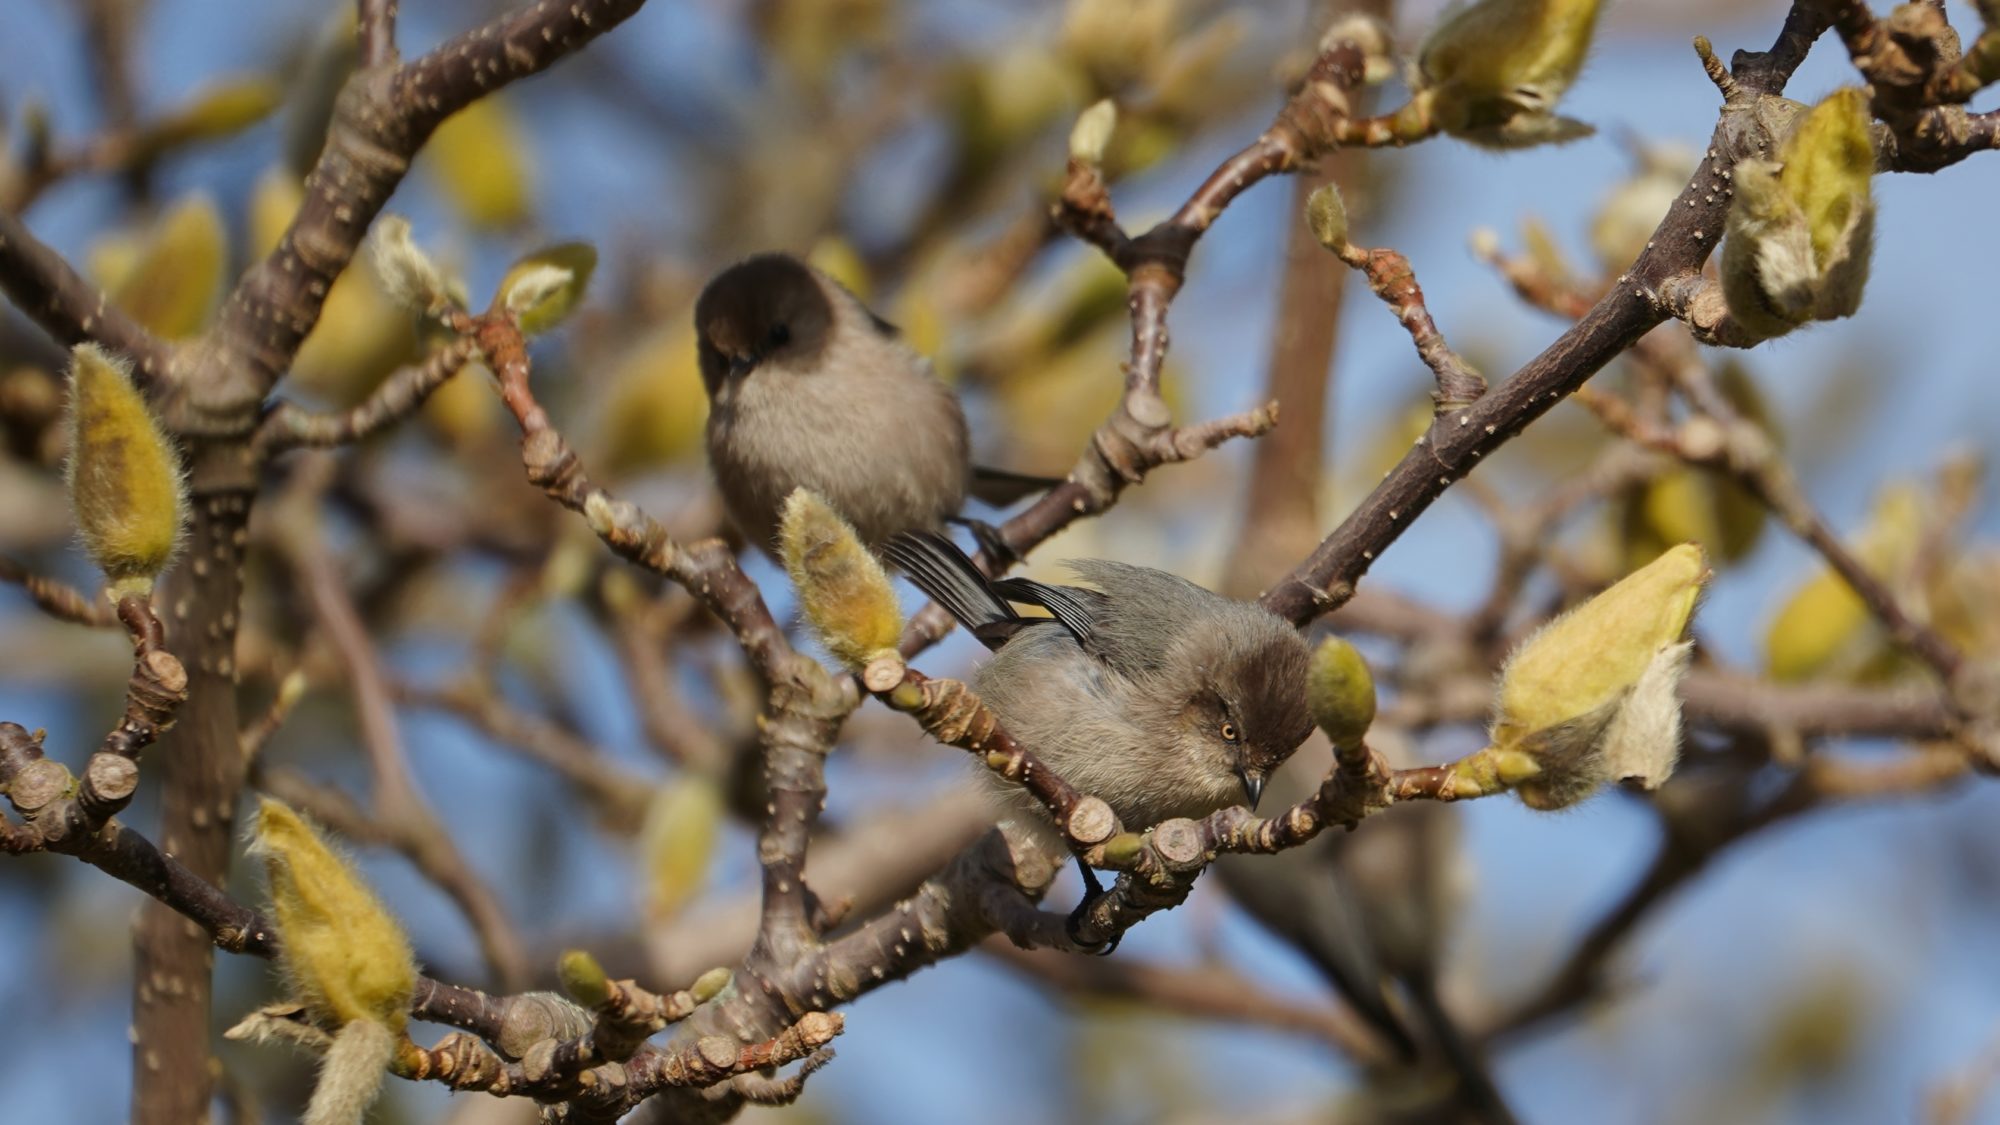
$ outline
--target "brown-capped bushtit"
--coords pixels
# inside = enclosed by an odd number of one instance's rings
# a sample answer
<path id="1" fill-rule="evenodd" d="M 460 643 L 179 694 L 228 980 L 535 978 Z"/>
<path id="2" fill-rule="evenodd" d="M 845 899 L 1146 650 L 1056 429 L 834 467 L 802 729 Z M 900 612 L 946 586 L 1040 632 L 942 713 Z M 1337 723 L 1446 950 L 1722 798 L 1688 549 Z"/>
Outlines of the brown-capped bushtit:
<path id="1" fill-rule="evenodd" d="M 1095 589 L 1050 585 L 1022 578 L 989 581 L 953 543 L 933 533 L 896 535 L 884 554 L 995 653 L 974 675 L 972 685 L 1010 733 L 1077 789 L 1107 801 L 1127 829 L 1139 830 L 1173 817 L 1198 818 L 1237 802 L 1255 806 L 1266 780 L 1314 728 L 1306 697 L 1309 649 L 1292 625 L 1255 605 L 1231 600 L 1163 571 L 1103 560 L 1072 560 L 1066 565 Z M 1034 810 L 1019 822 L 1053 833 L 1045 813 L 1016 785 L 1002 782 L 1015 808 Z M 1008 602 L 1045 607 L 1054 617 L 1022 617 Z"/>
<path id="2" fill-rule="evenodd" d="M 1006 503 L 1054 482 L 971 466 L 966 423 L 958 399 L 896 331 L 838 282 L 794 256 L 772 252 L 748 258 L 713 277 L 695 303 L 700 368 L 711 405 L 706 431 L 708 457 L 729 516 L 751 543 L 769 552 L 784 500 L 795 488 L 808 488 L 825 499 L 872 548 L 898 531 L 937 528 L 958 515 L 968 491 L 992 503 Z"/>

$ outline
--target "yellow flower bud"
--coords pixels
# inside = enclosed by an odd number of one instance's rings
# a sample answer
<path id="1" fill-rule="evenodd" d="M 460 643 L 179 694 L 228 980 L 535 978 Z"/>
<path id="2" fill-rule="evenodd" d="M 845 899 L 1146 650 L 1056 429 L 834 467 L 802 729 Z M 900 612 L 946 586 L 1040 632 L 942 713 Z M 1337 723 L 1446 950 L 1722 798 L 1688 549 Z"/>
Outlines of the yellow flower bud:
<path id="1" fill-rule="evenodd" d="M 436 129 L 423 151 L 421 162 L 439 192 L 471 226 L 483 228 L 508 228 L 527 220 L 532 206 L 532 182 L 527 143 L 505 97 L 488 94 L 451 116 Z"/>
<path id="2" fill-rule="evenodd" d="M 1646 148 L 1639 153 L 1639 167 L 1632 176 L 1612 189 L 1591 221 L 1589 240 L 1605 272 L 1620 272 L 1632 264 L 1645 249 L 1655 229 L 1677 201 L 1697 163 L 1697 154 L 1680 144 Z"/>
<path id="3" fill-rule="evenodd" d="M 1486 147 L 1511 148 L 1566 141 L 1590 134 L 1591 126 L 1553 114 L 1554 107 L 1581 69 L 1592 38 L 1600 6 L 1598 0 L 1481 0 L 1445 16 L 1420 48 L 1412 87 L 1429 106 L 1435 124 L 1445 133 Z"/>
<path id="4" fill-rule="evenodd" d="M 505 405 L 493 389 L 494 377 L 484 364 L 475 361 L 466 365 L 461 371 L 431 393 L 422 406 L 421 416 L 426 426 L 452 448 L 463 450 L 477 449 L 488 438 L 497 432 L 505 415 Z"/>
<path id="5" fill-rule="evenodd" d="M 228 258 L 227 237 L 220 213 L 211 197 L 197 193 L 172 206 L 154 225 L 119 279 L 105 282 L 111 301 L 151 331 L 170 340 L 192 337 L 206 326 L 220 296 Z"/>
<path id="6" fill-rule="evenodd" d="M 1184 22 L 1180 0 L 1069 0 L 1060 34 L 1060 50 L 1091 78 L 1096 89 L 1109 93 L 1145 78 L 1162 61 Z"/>
<path id="7" fill-rule="evenodd" d="M 778 533 L 783 563 L 797 589 L 806 618 L 827 649 L 848 668 L 858 670 L 876 656 L 896 649 L 902 626 L 900 608 L 888 579 L 877 558 L 862 545 L 849 525 L 817 495 L 799 488 L 787 498 Z"/>
<path id="8" fill-rule="evenodd" d="M 140 147 L 147 152 L 157 152 L 193 142 L 228 137 L 252 126 L 271 114 L 281 102 L 285 90 L 275 82 L 262 76 L 246 76 L 218 83 L 200 92 L 184 106 L 149 127 L 139 141 Z"/>
<path id="9" fill-rule="evenodd" d="M 1238 48 L 1255 33 L 1258 21 L 1255 12 L 1245 10 L 1221 11 L 1199 27 L 1176 36 L 1164 56 L 1152 70 L 1149 81 L 1151 95 L 1149 108 L 1167 121 L 1188 122 L 1202 120 L 1215 103 L 1217 90 L 1230 84 L 1230 65 L 1239 58 Z M 1363 66 L 1373 75 L 1378 65 L 1388 66 L 1386 59 L 1371 52 Z"/>
<path id="10" fill-rule="evenodd" d="M 679 460 L 700 447 L 709 404 L 700 376 L 692 315 L 679 315 L 643 335 L 612 358 L 596 444 L 602 450 L 601 459 L 611 473 L 621 475 Z"/>
<path id="11" fill-rule="evenodd" d="M 336 278 L 322 306 L 320 317 L 297 353 L 287 377 L 288 388 L 307 391 L 335 406 L 347 407 L 359 401 L 398 367 L 417 358 L 417 338 L 412 314 L 388 296 L 366 254 L 362 255 Z M 249 205 L 248 235 L 252 254 L 261 258 L 274 249 L 304 200 L 301 180 L 283 168 L 272 168 L 258 178 Z"/>
<path id="12" fill-rule="evenodd" d="M 253 187 L 248 206 L 248 224 L 249 251 L 256 259 L 268 255 L 277 245 L 294 218 L 304 198 L 302 181 L 282 167 L 274 167 L 261 174 Z"/>
<path id="13" fill-rule="evenodd" d="M 280 966 L 316 1021 L 337 1028 L 358 1020 L 379 1024 L 395 1033 L 404 1030 L 417 975 L 410 947 L 397 921 L 345 859 L 332 850 L 314 828 L 281 802 L 262 800 L 249 849 L 265 860 L 273 918 L 281 941 Z"/>
<path id="14" fill-rule="evenodd" d="M 705 1003 L 711 1000 L 729 986 L 733 979 L 733 971 L 725 967 L 716 967 L 704 972 L 689 986 L 689 990 L 698 1002 Z"/>
<path id="15" fill-rule="evenodd" d="M 1335 184 L 1328 183 L 1311 192 L 1307 202 L 1306 220 L 1315 237 L 1324 248 L 1337 253 L 1347 246 L 1348 218 L 1343 199 Z"/>
<path id="16" fill-rule="evenodd" d="M 558 978 L 567 994 L 578 1003 L 588 1008 L 594 1008 L 606 1002 L 610 995 L 608 974 L 596 958 L 586 951 L 573 949 L 564 952 L 558 959 Z"/>
<path id="17" fill-rule="evenodd" d="M 661 786 L 648 805 L 639 837 L 645 875 L 646 907 L 655 920 L 671 917 L 700 892 L 707 878 L 723 820 L 724 798 L 720 788 L 709 778 L 689 776 Z"/>
<path id="18" fill-rule="evenodd" d="M 1515 786 L 1524 802 L 1535 808 L 1558 808 L 1580 801 L 1606 782 L 1632 780 L 1653 789 L 1671 772 L 1679 742 L 1678 682 L 1692 649 L 1682 638 L 1708 574 L 1700 547 L 1683 543 L 1537 632 L 1515 650 L 1501 676 L 1491 738 L 1496 753 L 1528 755 L 1537 772 Z"/>
<path id="19" fill-rule="evenodd" d="M 1069 134 L 1068 151 L 1070 159 L 1086 164 L 1100 164 L 1116 127 L 1118 116 L 1116 103 L 1107 97 L 1094 103 L 1079 115 Z"/>
<path id="20" fill-rule="evenodd" d="M 1773 679 L 1788 682 L 1824 677 L 1846 680 L 1876 679 L 1894 668 L 1888 638 L 1857 593 L 1836 573 L 1824 566 L 1788 597 L 1770 623 L 1765 639 L 1766 668 Z M 1885 488 L 1876 500 L 1867 525 L 1854 537 L 1853 552 L 1864 569 L 1896 590 L 1908 590 L 1930 521 L 1922 495 L 1914 485 L 1904 483 Z"/>
<path id="21" fill-rule="evenodd" d="M 837 235 L 828 235 L 818 240 L 806 255 L 809 264 L 832 278 L 864 301 L 870 298 L 872 287 L 867 264 L 852 243 Z"/>
<path id="22" fill-rule="evenodd" d="M 553 245 L 534 252 L 515 262 L 503 277 L 498 289 L 504 303 L 516 315 L 521 330 L 527 335 L 536 335 L 550 330 L 569 316 L 583 299 L 598 261 L 597 250 L 587 242 L 576 241 Z"/>
<path id="23" fill-rule="evenodd" d="M 67 475 L 73 517 L 88 554 L 109 579 L 112 596 L 147 593 L 174 556 L 180 542 L 187 506 L 185 482 L 176 449 L 153 415 L 142 392 L 132 383 L 128 365 L 91 344 L 80 345 L 73 350 L 69 412 L 70 446 Z"/>
<path id="24" fill-rule="evenodd" d="M 1764 337 L 1779 336 L 1806 322 L 1850 316 L 1859 306 L 1869 269 L 1874 212 L 1871 189 L 1875 160 L 1866 92 L 1851 88 L 1835 92 L 1798 120 L 1780 150 L 1778 161 L 1748 160 L 1737 163 L 1721 267 L 1723 291 L 1732 318 L 1748 332 Z"/>
<path id="25" fill-rule="evenodd" d="M 1328 635 L 1314 651 L 1307 681 L 1308 702 L 1316 723 L 1327 735 L 1337 749 L 1357 745 L 1366 734 L 1375 717 L 1377 701 L 1372 672 L 1356 647 L 1344 638 Z"/>

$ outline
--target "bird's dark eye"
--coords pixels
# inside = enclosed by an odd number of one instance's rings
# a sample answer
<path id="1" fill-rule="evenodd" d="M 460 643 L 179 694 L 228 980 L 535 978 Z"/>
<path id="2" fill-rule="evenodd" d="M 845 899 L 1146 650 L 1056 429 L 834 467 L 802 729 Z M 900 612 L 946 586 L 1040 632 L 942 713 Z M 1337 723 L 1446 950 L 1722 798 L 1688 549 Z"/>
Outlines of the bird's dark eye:
<path id="1" fill-rule="evenodd" d="M 772 326 L 767 334 L 765 342 L 767 350 L 773 350 L 784 347 L 791 342 L 791 334 L 789 326 L 781 323 Z"/>
<path id="2" fill-rule="evenodd" d="M 1225 720 L 1220 726 L 1220 734 L 1224 741 L 1234 744 L 1240 740 L 1240 731 L 1234 722 Z"/>

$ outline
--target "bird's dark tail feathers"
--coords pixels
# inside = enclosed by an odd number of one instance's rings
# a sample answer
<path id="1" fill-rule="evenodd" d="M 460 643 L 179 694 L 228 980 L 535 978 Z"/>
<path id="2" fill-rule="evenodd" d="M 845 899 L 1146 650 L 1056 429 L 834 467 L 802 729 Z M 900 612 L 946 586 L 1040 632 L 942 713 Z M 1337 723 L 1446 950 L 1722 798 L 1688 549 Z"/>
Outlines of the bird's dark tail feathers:
<path id="1" fill-rule="evenodd" d="M 932 532 L 904 532 L 891 537 L 881 548 L 885 557 L 902 571 L 911 583 L 936 602 L 989 647 L 997 649 L 1024 622 L 992 586 L 970 557 L 948 538 Z"/>
<path id="2" fill-rule="evenodd" d="M 1062 477 L 1050 477 L 1021 473 L 976 464 L 971 467 L 969 491 L 976 499 L 995 507 L 1005 507 L 1029 496 L 1050 490 L 1064 481 Z"/>

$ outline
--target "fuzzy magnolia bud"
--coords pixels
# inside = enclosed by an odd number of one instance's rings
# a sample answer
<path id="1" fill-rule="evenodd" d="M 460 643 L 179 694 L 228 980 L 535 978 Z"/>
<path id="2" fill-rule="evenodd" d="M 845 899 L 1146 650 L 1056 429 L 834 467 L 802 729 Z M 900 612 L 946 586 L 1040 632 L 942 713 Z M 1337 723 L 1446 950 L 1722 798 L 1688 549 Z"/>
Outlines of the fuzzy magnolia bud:
<path id="1" fill-rule="evenodd" d="M 609 362 L 605 400 L 596 441 L 604 451 L 602 459 L 612 473 L 625 473 L 685 458 L 700 448 L 709 403 L 699 373 L 693 316 L 675 316 L 666 323 L 642 335 Z"/>
<path id="2" fill-rule="evenodd" d="M 399 215 L 387 214 L 379 219 L 369 237 L 371 261 L 389 296 L 399 304 L 422 313 L 437 309 L 450 301 L 450 288 L 441 270 L 415 242 L 409 220 Z"/>
<path id="3" fill-rule="evenodd" d="M 1732 318 L 1747 332 L 1763 337 L 1779 336 L 1808 321 L 1843 318 L 1857 311 L 1869 271 L 1874 212 L 1870 187 L 1875 164 L 1867 94 L 1858 88 L 1836 91 L 1803 116 L 1784 143 L 1778 161 L 1748 160 L 1737 163 L 1721 268 L 1723 291 Z"/>
<path id="4" fill-rule="evenodd" d="M 1348 218 L 1343 199 L 1335 184 L 1329 183 L 1314 190 L 1307 199 L 1306 220 L 1316 239 L 1328 250 L 1338 253 L 1348 245 Z"/>
<path id="5" fill-rule="evenodd" d="M 1708 573 L 1700 547 L 1683 543 L 1537 632 L 1516 649 L 1501 675 L 1488 755 L 1502 785 L 1513 787 L 1526 805 L 1540 809 L 1562 808 L 1586 798 L 1607 782 L 1634 781 L 1651 790 L 1669 776 L 1679 751 L 1680 719 L 1677 687 L 1693 647 L 1683 637 Z"/>
<path id="6" fill-rule="evenodd" d="M 1069 135 L 1068 150 L 1070 159 L 1085 164 L 1100 164 L 1116 127 L 1118 116 L 1116 104 L 1109 98 L 1097 101 L 1079 115 Z"/>
<path id="7" fill-rule="evenodd" d="M 502 229 L 519 225 L 529 217 L 533 206 L 531 150 L 507 98 L 488 94 L 448 117 L 435 131 L 423 150 L 422 168 L 440 194 L 472 226 L 489 229 Z"/>
<path id="8" fill-rule="evenodd" d="M 67 475 L 73 517 L 88 555 L 108 577 L 113 597 L 146 593 L 171 561 L 179 545 L 187 507 L 185 481 L 175 448 L 152 414 L 141 391 L 132 382 L 128 366 L 91 344 L 82 344 L 73 351 L 69 410 L 70 446 Z"/>
<path id="9" fill-rule="evenodd" d="M 104 278 L 111 301 L 152 332 L 169 339 L 186 339 L 205 328 L 218 302 L 225 281 L 229 255 L 224 220 L 212 197 L 198 193 L 181 200 L 159 217 L 121 269 L 114 269 L 115 278 Z"/>
<path id="10" fill-rule="evenodd" d="M 1375 685 L 1368 665 L 1352 643 L 1338 636 L 1327 636 L 1313 652 L 1307 683 L 1308 702 L 1315 721 L 1337 749 L 1357 745 L 1366 734 L 1375 717 L 1377 702 Z"/>
<path id="11" fill-rule="evenodd" d="M 1572 140 L 1590 134 L 1590 125 L 1554 115 L 1554 107 L 1580 70 L 1592 38 L 1600 6 L 1599 0 L 1483 0 L 1446 15 L 1421 46 L 1412 85 L 1419 99 L 1427 103 L 1436 126 L 1445 133 L 1486 147 L 1513 148 Z"/>
<path id="12" fill-rule="evenodd" d="M 639 840 L 643 857 L 648 910 L 655 919 L 671 917 L 701 890 L 708 874 L 724 812 L 724 798 L 718 786 L 706 777 L 688 776 L 662 786 L 647 807 Z"/>
<path id="13" fill-rule="evenodd" d="M 285 88 L 270 78 L 253 75 L 225 81 L 209 87 L 198 94 L 184 106 L 146 130 L 138 141 L 143 150 L 156 153 L 179 145 L 231 136 L 255 124 L 271 114 L 283 101 Z"/>
<path id="14" fill-rule="evenodd" d="M 806 489 L 797 489 L 787 499 L 780 523 L 780 548 L 784 566 L 798 590 L 806 618 L 829 651 L 847 667 L 859 670 L 879 655 L 894 652 L 902 626 L 901 613 L 892 587 L 878 560 L 860 542 L 851 527 L 819 497 Z"/>
<path id="15" fill-rule="evenodd" d="M 593 1008 L 604 1004 L 610 996 L 609 977 L 597 959 L 586 951 L 571 949 L 562 954 L 558 961 L 558 977 L 568 995 L 584 1007 Z"/>
<path id="16" fill-rule="evenodd" d="M 261 804 L 251 841 L 251 851 L 265 859 L 273 917 L 281 942 L 280 964 L 290 983 L 315 1020 L 332 1028 L 356 1021 L 370 1021 L 399 1034 L 405 1026 L 416 979 L 415 961 L 399 923 L 345 859 L 334 852 L 312 827 L 287 806 L 266 798 Z"/>
<path id="17" fill-rule="evenodd" d="M 546 332 L 567 318 L 584 297 L 598 260 L 596 249 L 586 242 L 568 242 L 544 248 L 521 259 L 509 268 L 498 288 L 503 304 L 516 318 L 522 332 L 530 336 Z"/>
<path id="18" fill-rule="evenodd" d="M 1764 641 L 1767 671 L 1774 680 L 1792 682 L 1821 678 L 1851 681 L 1875 679 L 1894 669 L 1894 655 L 1888 637 L 1860 597 L 1838 572 L 1824 566 L 1788 596 L 1773 618 Z M 1935 521 L 1916 486 L 1904 482 L 1886 488 L 1876 497 L 1868 522 L 1853 539 L 1852 552 L 1865 570 L 1899 591 L 1908 591 L 1925 543 L 1935 528 Z"/>
<path id="19" fill-rule="evenodd" d="M 837 235 L 828 235 L 816 241 L 806 255 L 808 263 L 833 279 L 866 302 L 872 294 L 872 284 L 868 265 L 854 245 L 848 240 Z"/>
<path id="20" fill-rule="evenodd" d="M 1639 166 L 1633 175 L 1612 189 L 1592 219 L 1588 238 L 1602 268 L 1609 272 L 1622 271 L 1632 264 L 1646 248 L 1656 228 L 1677 201 L 1696 165 L 1697 154 L 1683 145 L 1664 145 L 1639 152 Z"/>

